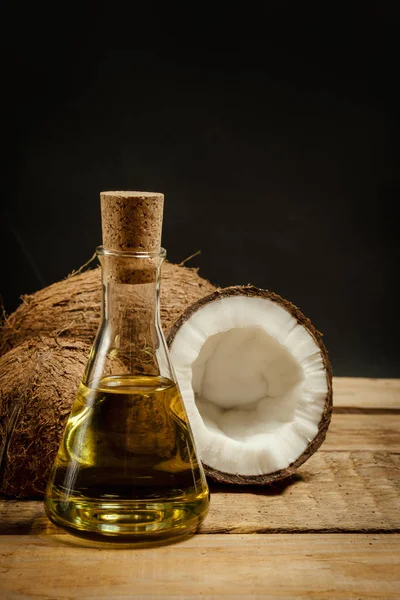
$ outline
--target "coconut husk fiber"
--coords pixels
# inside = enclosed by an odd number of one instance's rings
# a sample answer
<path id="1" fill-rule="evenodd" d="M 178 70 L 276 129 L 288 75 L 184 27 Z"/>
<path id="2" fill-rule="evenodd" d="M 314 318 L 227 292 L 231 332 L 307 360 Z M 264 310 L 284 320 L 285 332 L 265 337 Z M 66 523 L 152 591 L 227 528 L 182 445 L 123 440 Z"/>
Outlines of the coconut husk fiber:
<path id="1" fill-rule="evenodd" d="M 86 364 L 90 346 L 81 341 L 52 338 L 40 336 L 23 343 L 0 358 L 0 495 L 23 497 L 35 497 L 43 494 L 48 477 Z"/>
<path id="2" fill-rule="evenodd" d="M 42 496 L 88 357 L 100 320 L 101 285 L 100 269 L 96 268 L 70 277 L 23 298 L 21 306 L 3 322 L 0 334 L 0 346 L 2 354 L 0 358 L 0 495 L 15 497 L 38 497 Z M 161 303 L 161 319 L 165 333 L 188 305 L 216 288 L 198 275 L 196 270 L 166 262 L 162 268 Z"/>
<path id="3" fill-rule="evenodd" d="M 92 343 L 100 321 L 101 285 L 101 271 L 99 267 L 72 276 L 34 293 L 22 297 L 22 302 L 15 312 L 6 318 L 0 328 L 0 356 L 24 341 L 38 335 L 56 335 Z M 187 306 L 215 290 L 215 286 L 199 276 L 196 269 L 165 262 L 162 267 L 161 284 L 161 320 L 165 334 Z"/>

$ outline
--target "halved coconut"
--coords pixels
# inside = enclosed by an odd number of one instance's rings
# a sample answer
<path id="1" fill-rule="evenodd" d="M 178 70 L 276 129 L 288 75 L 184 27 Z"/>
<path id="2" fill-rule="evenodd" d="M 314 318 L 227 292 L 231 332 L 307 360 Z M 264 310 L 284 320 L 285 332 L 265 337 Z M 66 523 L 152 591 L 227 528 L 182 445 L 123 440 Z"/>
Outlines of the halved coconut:
<path id="1" fill-rule="evenodd" d="M 324 440 L 330 420 L 332 407 L 332 373 L 326 350 L 320 334 L 298 308 L 274 293 L 249 286 L 238 286 L 218 290 L 188 307 L 172 328 L 168 340 L 170 352 L 199 453 L 207 474 L 215 480 L 226 483 L 265 484 L 293 474 L 298 466 L 314 453 Z"/>

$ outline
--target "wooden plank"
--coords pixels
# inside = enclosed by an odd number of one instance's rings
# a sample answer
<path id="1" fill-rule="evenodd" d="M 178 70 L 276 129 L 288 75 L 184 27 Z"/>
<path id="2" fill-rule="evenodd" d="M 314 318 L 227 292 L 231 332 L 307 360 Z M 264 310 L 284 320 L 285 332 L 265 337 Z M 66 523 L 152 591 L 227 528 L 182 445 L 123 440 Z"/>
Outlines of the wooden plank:
<path id="1" fill-rule="evenodd" d="M 361 451 L 365 450 L 372 451 L 383 451 L 400 452 L 400 414 L 334 414 L 325 441 L 321 447 L 320 451 Z"/>
<path id="2" fill-rule="evenodd" d="M 289 532 L 400 531 L 400 455 L 381 452 L 318 452 L 303 465 L 296 476 L 278 485 L 261 487 L 219 486 L 211 484 L 211 505 L 209 514 L 201 529 L 201 533 L 242 533 Z M 59 530 L 49 522 L 44 513 L 42 502 L 22 501 L 0 501 L 0 533 L 19 534 L 37 533 L 55 535 Z"/>
<path id="3" fill-rule="evenodd" d="M 203 600 L 219 598 L 238 599 L 315 598 L 322 599 L 398 598 L 400 589 L 400 535 L 366 535 L 316 534 L 294 535 L 225 535 L 195 536 L 178 544 L 163 547 L 134 549 L 130 548 L 110 549 L 70 546 L 60 539 L 35 536 L 0 536 L 0 589 L 7 600 L 23 600 L 40 598 L 63 599 L 77 598 L 95 600 L 110 598 L 115 600 L 157 598 Z"/>
<path id="4" fill-rule="evenodd" d="M 400 379 L 379 379 L 336 377 L 333 380 L 333 391 L 334 407 L 340 407 L 357 408 L 365 410 L 371 409 L 374 410 L 379 409 L 400 410 Z"/>
<path id="5" fill-rule="evenodd" d="M 400 454 L 361 452 L 316 453 L 299 471 L 297 475 L 288 481 L 269 487 L 247 489 L 231 488 L 227 486 L 212 486 L 211 507 L 210 513 L 202 528 L 202 533 L 229 533 L 309 532 L 316 531 L 325 532 L 400 531 Z"/>

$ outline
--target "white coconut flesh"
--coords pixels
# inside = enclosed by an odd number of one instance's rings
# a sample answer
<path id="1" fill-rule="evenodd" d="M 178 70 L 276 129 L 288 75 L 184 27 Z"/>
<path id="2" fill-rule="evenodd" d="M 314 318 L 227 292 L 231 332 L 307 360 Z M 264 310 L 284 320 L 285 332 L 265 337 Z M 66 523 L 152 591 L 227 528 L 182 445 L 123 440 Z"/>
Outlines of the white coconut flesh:
<path id="1" fill-rule="evenodd" d="M 282 306 L 267 298 L 232 295 L 206 303 L 188 317 L 178 329 L 170 347 L 170 353 L 201 460 L 208 466 L 221 472 L 246 476 L 264 475 L 284 469 L 300 457 L 317 434 L 328 391 L 327 374 L 320 348 L 310 333 Z"/>

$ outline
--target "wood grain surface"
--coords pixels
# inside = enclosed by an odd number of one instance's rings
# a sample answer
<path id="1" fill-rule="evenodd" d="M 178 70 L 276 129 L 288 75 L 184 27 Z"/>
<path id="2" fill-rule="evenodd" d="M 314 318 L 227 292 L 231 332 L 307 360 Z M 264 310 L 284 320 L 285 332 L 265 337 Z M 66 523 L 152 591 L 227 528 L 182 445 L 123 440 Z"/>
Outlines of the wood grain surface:
<path id="1" fill-rule="evenodd" d="M 396 505 L 400 506 L 400 455 L 388 452 L 318 452 L 299 470 L 299 474 L 288 481 L 272 487 L 241 488 L 237 486 L 220 486 L 210 484 L 211 494 L 210 512 L 199 533 L 243 533 L 341 531 L 400 531 L 400 510 L 393 510 Z M 42 501 L 0 501 L 0 533 L 5 534 L 44 534 L 53 535 L 60 530 L 46 519 Z"/>
<path id="2" fill-rule="evenodd" d="M 128 549 L 100 549 L 69 546 L 60 539 L 35 536 L 4 536 L 0 538 L 1 583 L 4 596 L 7 600 L 36 599 L 69 599 L 73 598 L 99 600 L 104 598 L 123 599 L 138 598 L 199 599 L 226 598 L 231 600 L 247 598 L 273 599 L 277 598 L 358 599 L 399 599 L 399 574 L 396 567 L 400 550 L 400 535 L 289 534 L 239 535 L 216 534 L 207 536 L 198 535 L 178 544 L 156 548 Z"/>
<path id="3" fill-rule="evenodd" d="M 274 486 L 245 488 L 211 485 L 211 506 L 209 515 L 198 534 L 180 543 L 154 548 L 118 547 L 78 541 L 53 525 L 45 517 L 41 501 L 0 500 L 0 599 L 36 599 L 169 598 L 205 599 L 212 598 L 306 598 L 329 599 L 400 598 L 400 380 L 335 379 L 334 416 L 325 444 L 291 479 Z"/>
<path id="4" fill-rule="evenodd" d="M 360 408 L 366 411 L 370 409 L 376 410 L 393 409 L 400 410 L 400 379 L 377 379 L 355 378 L 333 378 L 334 407 L 353 408 Z"/>

